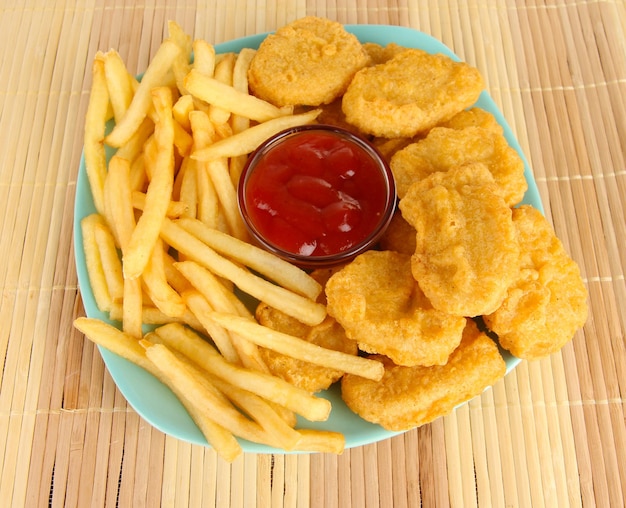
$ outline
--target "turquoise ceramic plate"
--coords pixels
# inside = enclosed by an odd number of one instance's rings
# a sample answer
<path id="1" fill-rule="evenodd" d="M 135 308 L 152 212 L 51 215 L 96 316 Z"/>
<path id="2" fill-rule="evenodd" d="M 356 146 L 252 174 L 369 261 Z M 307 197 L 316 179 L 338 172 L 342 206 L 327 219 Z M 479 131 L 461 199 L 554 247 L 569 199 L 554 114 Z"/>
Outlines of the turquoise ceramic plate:
<path id="1" fill-rule="evenodd" d="M 196 444 L 206 444 L 205 439 L 186 411 L 170 390 L 147 372 L 101 347 L 100 352 L 111 375 L 121 392 L 134 409 L 149 423 L 168 435 Z M 337 431 L 345 434 L 347 448 L 380 441 L 397 434 L 365 421 L 350 411 L 343 402 L 336 386 L 321 395 L 330 400 L 333 408 L 330 417 L 326 422 L 318 423 L 300 421 L 299 426 Z M 80 220 L 95 210 L 85 171 L 84 162 L 81 158 L 77 185 L 74 226 L 76 263 L 79 285 L 87 316 L 109 321 L 106 315 L 97 309 L 87 274 L 80 227 Z M 443 53 L 458 61 L 459 59 L 452 51 L 439 41 L 423 33 L 410 29 L 391 26 L 358 25 L 345 27 L 363 42 L 372 42 L 384 45 L 392 42 L 409 47 L 419 48 L 432 53 Z M 503 127 L 508 142 L 519 152 L 525 163 L 525 175 L 529 186 L 523 201 L 543 211 L 535 181 L 519 145 L 503 116 L 487 92 L 483 92 L 476 105 L 492 112 Z M 267 34 L 260 34 L 216 45 L 217 52 L 236 52 L 245 47 L 257 47 Z M 250 452 L 267 452 L 279 453 L 283 451 L 241 440 L 243 450 Z M 508 374 L 520 361 L 504 351 Z"/>

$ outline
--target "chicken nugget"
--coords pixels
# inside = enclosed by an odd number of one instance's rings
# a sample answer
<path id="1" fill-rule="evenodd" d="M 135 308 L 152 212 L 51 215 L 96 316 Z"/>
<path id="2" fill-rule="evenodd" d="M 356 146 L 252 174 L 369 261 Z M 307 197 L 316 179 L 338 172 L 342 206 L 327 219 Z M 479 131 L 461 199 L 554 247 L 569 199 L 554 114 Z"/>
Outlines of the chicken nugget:
<path id="1" fill-rule="evenodd" d="M 279 106 L 290 106 L 301 105 L 316 106 L 330 103 L 343 94 L 355 73 L 366 65 L 370 59 L 356 37 L 345 30 L 342 24 L 327 19 L 309 16 L 297 20 L 282 27 L 267 37 L 261 44 L 251 62 L 248 74 L 250 90 L 257 96 Z"/>
<path id="2" fill-rule="evenodd" d="M 450 354 L 459 344 L 466 320 L 434 309 L 412 277 L 410 256 L 390 251 L 369 251 L 360 255 L 329 279 L 326 288 L 328 311 L 344 328 L 348 337 L 358 342 L 359 348 L 370 353 L 378 353 L 390 357 L 395 363 L 403 365 L 427 365 L 444 364 Z"/>
<path id="3" fill-rule="evenodd" d="M 560 350 L 584 324 L 587 318 L 587 292 L 578 266 L 569 256 L 546 219 L 539 211 L 526 204 L 513 210 L 513 221 L 517 231 L 521 252 L 521 269 L 517 278 L 509 289 L 502 305 L 493 313 L 483 317 L 487 326 L 498 335 L 501 346 L 517 357 L 529 360 L 540 358 Z"/>
<path id="4" fill-rule="evenodd" d="M 396 365 L 387 358 L 377 357 L 385 365 L 385 374 L 379 382 L 370 381 L 358 376 L 347 374 L 341 381 L 342 398 L 350 409 L 367 421 L 379 424 L 384 428 L 391 431 L 405 431 L 433 421 L 437 418 L 449 414 L 458 405 L 474 398 L 505 375 L 506 365 L 495 343 L 483 333 L 479 332 L 473 321 L 468 321 L 461 344 L 450 356 L 446 365 L 426 367 L 422 366 L 409 367 Z"/>
<path id="5" fill-rule="evenodd" d="M 434 307 L 450 314 L 471 317 L 492 313 L 502 304 L 508 288 L 518 275 L 520 264 L 520 251 L 511 212 L 491 174 L 483 163 L 476 163 L 451 169 L 446 172 L 435 172 L 423 180 L 412 184 L 404 198 L 400 200 L 399 207 L 404 217 L 416 230 L 416 249 L 412 259 L 412 272 L 419 285 Z"/>
<path id="6" fill-rule="evenodd" d="M 520 156 L 507 142 L 503 134 L 498 132 L 492 127 L 491 129 L 477 126 L 469 126 L 460 129 L 444 127 L 434 127 L 426 137 L 397 152 L 391 159 L 390 166 L 396 180 L 398 196 L 403 197 L 412 183 L 423 178 L 436 171 L 447 171 L 449 168 L 474 162 L 481 162 L 485 164 L 502 190 L 506 204 L 512 207 L 521 201 L 527 189 L 527 183 L 524 176 L 524 163 Z"/>
<path id="7" fill-rule="evenodd" d="M 484 81 L 478 70 L 462 62 L 457 62 L 444 55 L 433 55 L 418 49 L 409 49 L 400 52 L 384 63 L 364 68 L 356 73 L 342 99 L 342 105 L 347 121 L 357 126 L 364 132 L 383 138 L 411 137 L 428 130 L 440 123 L 449 119 L 462 110 L 474 104 L 484 87 Z"/>

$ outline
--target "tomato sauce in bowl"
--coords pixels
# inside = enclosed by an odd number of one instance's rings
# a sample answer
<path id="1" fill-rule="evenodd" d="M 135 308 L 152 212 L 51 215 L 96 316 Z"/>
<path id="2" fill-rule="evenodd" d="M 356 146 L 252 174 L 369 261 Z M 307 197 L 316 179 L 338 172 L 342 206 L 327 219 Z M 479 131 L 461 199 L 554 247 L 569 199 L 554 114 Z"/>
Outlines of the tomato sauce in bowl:
<path id="1" fill-rule="evenodd" d="M 349 131 L 332 126 L 320 125 L 307 125 L 284 131 L 269 139 L 250 156 L 239 183 L 239 202 L 240 210 L 253 238 L 270 251 L 302 267 L 327 266 L 347 261 L 374 245 L 387 227 L 395 209 L 396 193 L 393 177 L 388 166 L 380 154 L 367 142 Z"/>

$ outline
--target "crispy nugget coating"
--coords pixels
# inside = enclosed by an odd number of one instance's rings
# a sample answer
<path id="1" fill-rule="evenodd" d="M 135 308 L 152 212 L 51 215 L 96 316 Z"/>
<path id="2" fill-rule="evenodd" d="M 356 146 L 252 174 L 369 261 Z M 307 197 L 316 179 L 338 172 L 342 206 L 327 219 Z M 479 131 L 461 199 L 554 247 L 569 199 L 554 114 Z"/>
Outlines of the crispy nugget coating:
<path id="1" fill-rule="evenodd" d="M 484 81 L 478 70 L 465 63 L 455 61 L 444 55 L 433 55 L 418 49 L 409 49 L 400 52 L 383 64 L 367 67 L 357 72 L 343 97 L 342 104 L 347 121 L 359 127 L 363 132 L 384 138 L 411 137 L 428 130 L 440 123 L 449 119 L 462 110 L 472 105 L 478 98 L 484 86 Z"/>
<path id="2" fill-rule="evenodd" d="M 450 356 L 448 362 L 444 366 L 419 367 L 395 366 L 389 359 L 382 357 L 378 358 L 385 366 L 385 373 L 381 381 L 375 382 L 353 375 L 346 375 L 342 380 L 342 397 L 348 407 L 365 420 L 379 424 L 389 431 L 405 431 L 433 421 L 437 418 L 448 414 L 458 405 L 473 398 L 504 376 L 506 367 L 496 344 L 483 333 L 479 332 L 472 320 L 468 322 L 461 344 Z"/>
<path id="3" fill-rule="evenodd" d="M 326 287 L 329 315 L 333 316 L 344 328 L 348 337 L 358 342 L 360 348 L 370 353 L 379 353 L 390 357 L 395 363 L 403 365 L 428 365 L 445 364 L 450 353 L 459 345 L 466 319 L 448 315 L 433 308 L 411 275 L 410 256 L 390 251 L 368 251 L 358 257 L 330 278 Z"/>
<path id="4" fill-rule="evenodd" d="M 526 204 L 513 210 L 513 221 L 516 227 L 521 250 L 521 269 L 517 278 L 508 291 L 502 306 L 492 314 L 484 317 L 486 325 L 498 335 L 501 345 L 517 357 L 529 360 L 541 358 L 560 350 L 584 324 L 587 318 L 587 293 L 578 266 L 569 256 L 546 219 L 539 211 Z"/>
<path id="5" fill-rule="evenodd" d="M 323 347 L 354 355 L 358 354 L 357 343 L 347 338 L 344 330 L 334 319 L 327 317 L 321 324 L 314 326 L 308 326 L 265 304 L 261 303 L 257 308 L 256 313 L 257 320 L 263 325 L 278 331 L 296 336 Z M 265 348 L 259 348 L 262 357 L 271 373 L 311 393 L 315 393 L 328 388 L 332 384 L 340 379 L 344 373 L 340 371 L 316 365 L 278 353 Z"/>
<path id="6" fill-rule="evenodd" d="M 519 272 L 519 247 L 510 209 L 505 202 L 491 174 L 483 164 L 475 163 L 432 174 L 426 178 L 413 184 L 399 204 L 403 216 L 416 230 L 416 250 L 412 258 L 412 272 L 419 285 L 435 308 L 450 314 L 472 317 L 493 312 L 500 306 L 506 295 L 506 291 Z"/>
<path id="7" fill-rule="evenodd" d="M 357 38 L 352 34 L 348 33 L 340 23 L 308 15 L 280 28 L 261 43 L 256 54 L 252 60 L 248 74 L 250 90 L 256 95 L 278 106 L 290 106 L 301 105 L 316 106 L 330 103 L 343 94 L 355 73 L 366 65 L 369 59 Z"/>
<path id="8" fill-rule="evenodd" d="M 506 204 L 513 206 L 521 201 L 527 188 L 527 183 L 524 176 L 524 165 L 520 156 L 507 142 L 503 134 L 492 129 L 476 126 L 468 126 L 461 129 L 442 127 L 434 127 L 425 138 L 411 144 L 394 155 L 390 164 L 396 183 L 398 195 L 403 197 L 412 183 L 423 178 L 436 171 L 446 171 L 452 167 L 475 162 L 480 162 L 485 164 L 502 190 Z"/>

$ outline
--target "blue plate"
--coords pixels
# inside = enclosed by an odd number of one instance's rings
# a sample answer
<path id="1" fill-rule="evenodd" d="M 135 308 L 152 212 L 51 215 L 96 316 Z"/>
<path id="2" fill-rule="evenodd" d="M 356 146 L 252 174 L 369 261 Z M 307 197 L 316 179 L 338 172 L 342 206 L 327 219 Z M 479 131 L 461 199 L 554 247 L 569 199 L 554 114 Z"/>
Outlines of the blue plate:
<path id="1" fill-rule="evenodd" d="M 116 385 L 132 407 L 149 423 L 166 434 L 194 444 L 207 445 L 205 439 L 182 405 L 169 389 L 149 373 L 103 348 L 99 348 L 105 363 Z M 299 421 L 299 426 L 340 432 L 344 434 L 347 448 L 373 443 L 399 434 L 385 430 L 379 426 L 365 421 L 353 413 L 342 401 L 339 388 L 335 386 L 320 395 L 331 401 L 333 409 L 328 420 L 324 422 Z M 119 323 L 111 322 L 106 314 L 98 311 L 87 273 L 80 226 L 81 219 L 96 211 L 87 178 L 83 158 L 81 158 L 77 184 L 74 221 L 75 257 L 80 291 L 87 316 L 101 319 L 119 327 Z M 361 42 L 371 42 L 383 45 L 394 42 L 400 45 L 422 49 L 431 53 L 442 53 L 458 61 L 458 57 L 444 44 L 428 35 L 408 28 L 376 25 L 349 25 L 345 28 L 356 35 Z M 543 212 L 543 208 L 535 181 L 526 159 L 509 126 L 489 94 L 485 90 L 475 105 L 492 113 L 504 129 L 504 133 L 509 143 L 521 155 L 525 165 L 525 177 L 529 187 L 522 203 L 531 205 Z M 259 34 L 216 45 L 216 52 L 236 52 L 246 47 L 257 48 L 267 34 Z M 246 441 L 239 440 L 244 451 L 258 453 L 284 453 L 284 451 Z M 503 351 L 508 373 L 519 363 L 518 359 Z"/>

